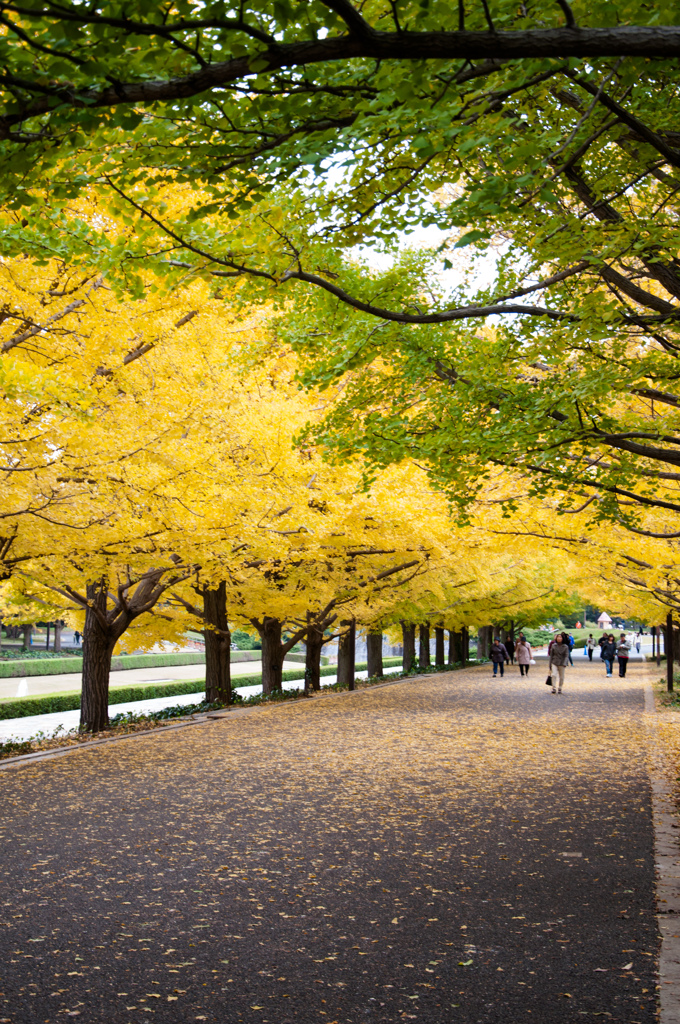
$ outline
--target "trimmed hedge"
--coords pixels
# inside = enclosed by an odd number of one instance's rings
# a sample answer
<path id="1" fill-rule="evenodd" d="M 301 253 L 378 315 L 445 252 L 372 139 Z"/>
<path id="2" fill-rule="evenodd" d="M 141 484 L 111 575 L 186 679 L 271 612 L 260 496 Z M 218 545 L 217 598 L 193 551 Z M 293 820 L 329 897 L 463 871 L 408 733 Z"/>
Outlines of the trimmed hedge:
<path id="1" fill-rule="evenodd" d="M 20 698 L 0 703 L 0 720 L 4 720 L 81 709 L 81 693 L 72 693 Z M 165 697 L 185 695 L 200 692 L 204 687 L 204 680 L 185 680 L 171 683 L 130 686 L 114 686 L 110 691 L 110 705 Z M 232 683 L 233 687 L 255 686 L 261 684 L 261 674 L 234 676 Z M 304 679 L 304 673 L 296 669 L 283 672 L 282 677 L 284 682 Z M 336 675 L 337 666 L 325 666 L 320 669 L 320 676 Z M 387 658 L 382 662 L 386 668 L 401 663 L 401 658 Z M 367 667 L 365 663 L 356 665 L 356 670 L 361 671 Z"/>

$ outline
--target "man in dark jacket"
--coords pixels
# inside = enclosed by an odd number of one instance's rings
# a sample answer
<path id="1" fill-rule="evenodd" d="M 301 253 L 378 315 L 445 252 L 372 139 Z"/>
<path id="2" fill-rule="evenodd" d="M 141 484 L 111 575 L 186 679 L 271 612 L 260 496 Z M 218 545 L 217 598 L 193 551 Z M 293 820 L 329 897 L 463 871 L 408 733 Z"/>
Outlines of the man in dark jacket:
<path id="1" fill-rule="evenodd" d="M 612 676 L 613 663 L 616 656 L 616 643 L 613 634 L 605 638 L 605 642 L 602 644 L 601 657 L 604 661 L 606 666 L 606 676 Z"/>
<path id="2" fill-rule="evenodd" d="M 496 638 L 493 642 L 490 649 L 490 657 L 493 664 L 493 674 L 494 678 L 500 665 L 500 674 L 502 678 L 504 674 L 504 664 L 510 661 L 507 649 L 500 639 Z"/>
<path id="3" fill-rule="evenodd" d="M 508 637 L 505 642 L 504 645 L 507 651 L 509 657 L 510 663 L 514 663 L 515 654 L 516 646 L 514 641 L 512 637 Z"/>

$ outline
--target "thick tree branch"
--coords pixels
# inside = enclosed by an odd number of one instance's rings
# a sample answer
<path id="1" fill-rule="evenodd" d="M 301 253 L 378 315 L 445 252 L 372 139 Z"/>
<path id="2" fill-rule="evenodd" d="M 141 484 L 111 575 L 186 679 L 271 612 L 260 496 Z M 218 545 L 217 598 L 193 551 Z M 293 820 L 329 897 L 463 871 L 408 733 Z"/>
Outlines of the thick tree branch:
<path id="1" fill-rule="evenodd" d="M 320 63 L 348 61 L 357 58 L 379 60 L 511 60 L 525 58 L 635 56 L 675 59 L 680 51 L 680 26 L 628 26 L 534 29 L 504 32 L 366 32 L 291 43 L 264 43 L 263 48 L 246 56 L 209 64 L 190 74 L 168 79 L 116 83 L 110 87 L 79 90 L 68 82 L 52 86 L 50 95 L 44 95 L 25 106 L 23 110 L 0 119 L 0 137 L 9 137 L 13 125 L 53 110 L 55 97 L 69 107 L 109 108 L 125 104 L 149 104 L 189 98 L 252 76 L 251 65 L 256 61 L 260 75 L 286 68 L 301 68 Z M 169 38 L 172 32 L 183 30 L 182 23 L 133 23 L 120 19 L 122 28 L 133 33 Z M 52 13 L 48 7 L 42 12 L 45 18 L 79 20 L 82 25 L 96 24 L 98 15 L 58 9 Z M 34 83 L 23 80 L 14 84 L 21 90 L 43 91 L 39 79 Z M 258 30 L 241 22 L 238 27 L 245 35 L 254 36 Z M 224 25 L 225 19 L 216 19 L 216 27 L 236 29 L 237 24 Z M 40 13 L 29 8 L 21 10 L 22 15 L 34 18 Z M 209 18 L 200 23 L 203 28 L 212 26 Z M 6 84 L 12 85 L 12 76 L 5 75 Z"/>

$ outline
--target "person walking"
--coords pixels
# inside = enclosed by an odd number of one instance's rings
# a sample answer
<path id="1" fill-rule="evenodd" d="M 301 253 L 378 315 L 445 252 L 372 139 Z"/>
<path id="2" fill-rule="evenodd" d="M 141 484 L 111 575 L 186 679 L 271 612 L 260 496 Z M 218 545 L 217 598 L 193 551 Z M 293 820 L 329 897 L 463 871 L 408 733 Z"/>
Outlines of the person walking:
<path id="1" fill-rule="evenodd" d="M 568 665 L 570 657 L 570 650 L 566 638 L 563 634 L 559 633 L 556 636 L 549 655 L 549 668 L 552 678 L 552 693 L 561 694 L 564 680 L 565 667 Z"/>
<path id="2" fill-rule="evenodd" d="M 589 660 L 592 662 L 593 652 L 596 646 L 596 642 L 594 638 L 592 632 L 586 640 L 586 649 Z"/>
<path id="3" fill-rule="evenodd" d="M 619 677 L 623 678 L 626 676 L 626 672 L 632 644 L 628 640 L 625 633 L 621 633 L 620 639 L 616 646 L 616 650 L 619 666 Z"/>
<path id="4" fill-rule="evenodd" d="M 496 677 L 498 668 L 500 667 L 500 676 L 504 677 L 504 665 L 509 662 L 509 656 L 505 646 L 497 637 L 493 642 L 490 649 L 490 657 L 493 664 L 493 676 Z"/>
<path id="5" fill-rule="evenodd" d="M 569 634 L 565 637 L 565 641 L 569 649 L 569 664 L 573 667 L 572 653 L 575 643 L 573 635 Z"/>
<path id="6" fill-rule="evenodd" d="M 606 674 L 608 677 L 612 676 L 613 664 L 616 654 L 616 645 L 614 635 L 612 634 L 607 637 L 601 647 L 601 659 L 605 662 L 606 670 Z"/>
<path id="7" fill-rule="evenodd" d="M 517 662 L 518 662 L 521 676 L 528 675 L 533 655 L 530 644 L 526 640 L 520 639 L 517 644 L 516 650 Z"/>
<path id="8" fill-rule="evenodd" d="M 504 643 L 509 657 L 510 663 L 514 664 L 516 651 L 516 647 L 514 639 L 511 637 L 507 637 Z"/>
<path id="9" fill-rule="evenodd" d="M 640 653 L 641 643 L 641 634 L 639 631 L 636 635 L 635 640 L 635 644 L 636 650 L 638 654 Z"/>

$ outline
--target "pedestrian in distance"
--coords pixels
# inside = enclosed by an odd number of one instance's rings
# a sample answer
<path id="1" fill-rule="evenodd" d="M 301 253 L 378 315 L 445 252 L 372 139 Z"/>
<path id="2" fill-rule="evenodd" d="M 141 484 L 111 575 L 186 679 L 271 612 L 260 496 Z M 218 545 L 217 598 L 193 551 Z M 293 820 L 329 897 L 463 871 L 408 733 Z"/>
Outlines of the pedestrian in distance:
<path id="1" fill-rule="evenodd" d="M 527 640 L 520 639 L 517 644 L 516 651 L 517 663 L 518 661 L 521 676 L 528 676 L 533 656 L 531 647 Z"/>
<path id="2" fill-rule="evenodd" d="M 591 662 L 593 657 L 593 652 L 596 646 L 596 642 L 591 632 L 587 639 L 585 645 L 588 657 Z"/>
<path id="3" fill-rule="evenodd" d="M 573 635 L 569 634 L 565 636 L 565 641 L 569 649 L 569 664 L 573 667 L 572 653 L 575 643 Z"/>
<path id="4" fill-rule="evenodd" d="M 570 656 L 570 650 L 564 634 L 558 633 L 556 636 L 549 655 L 549 668 L 552 678 L 552 693 L 561 694 L 563 688 L 565 668 L 569 664 Z"/>
<path id="5" fill-rule="evenodd" d="M 613 634 L 606 637 L 601 649 L 601 659 L 605 662 L 606 670 L 606 674 L 609 678 L 613 673 L 613 665 L 616 654 L 616 642 Z"/>
<path id="6" fill-rule="evenodd" d="M 504 677 L 504 665 L 509 662 L 509 656 L 505 646 L 497 637 L 493 642 L 490 649 L 490 657 L 493 664 L 493 676 L 496 677 L 499 666 L 500 668 L 500 676 Z"/>
<path id="7" fill-rule="evenodd" d="M 623 678 L 626 676 L 626 672 L 631 649 L 631 644 L 628 640 L 625 633 L 621 633 L 620 638 L 616 646 L 616 650 L 619 666 L 619 677 Z"/>
<path id="8" fill-rule="evenodd" d="M 79 644 L 80 642 L 81 636 L 80 631 L 76 630 L 73 635 L 75 644 Z"/>
<path id="9" fill-rule="evenodd" d="M 641 634 L 639 631 L 636 635 L 635 640 L 635 644 L 636 650 L 638 654 L 640 653 L 641 643 Z"/>
<path id="10" fill-rule="evenodd" d="M 510 661 L 510 663 L 514 664 L 516 651 L 516 647 L 514 639 L 510 637 L 505 640 L 504 646 L 506 647 Z"/>

